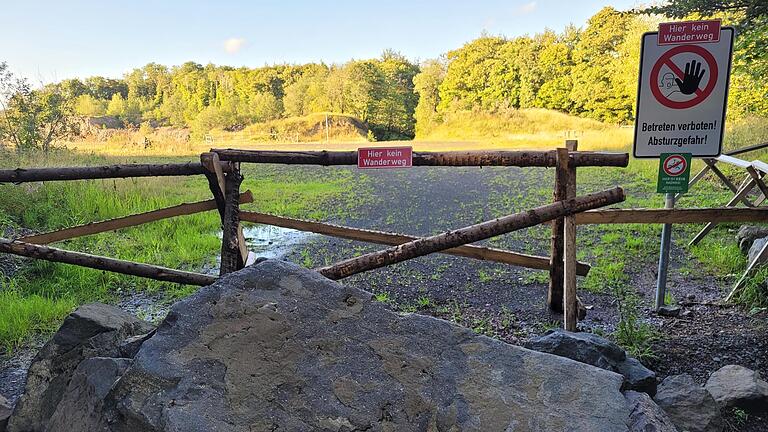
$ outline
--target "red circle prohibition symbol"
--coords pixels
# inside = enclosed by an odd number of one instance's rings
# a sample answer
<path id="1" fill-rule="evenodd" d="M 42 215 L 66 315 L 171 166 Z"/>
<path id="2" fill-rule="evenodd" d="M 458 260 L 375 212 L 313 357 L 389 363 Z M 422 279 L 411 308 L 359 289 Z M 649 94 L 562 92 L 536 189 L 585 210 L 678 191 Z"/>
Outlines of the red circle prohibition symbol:
<path id="1" fill-rule="evenodd" d="M 659 103 L 669 108 L 676 109 L 683 109 L 690 108 L 704 101 L 712 92 L 716 84 L 718 77 L 718 72 L 717 63 L 711 53 L 704 48 L 696 45 L 682 45 L 671 49 L 664 53 L 657 61 L 652 68 L 650 76 L 651 89 L 652 93 Z M 705 89 L 696 89 L 696 96 L 689 100 L 685 101 L 673 101 L 663 95 L 658 85 L 660 72 L 663 65 L 666 65 L 682 81 L 684 72 L 670 59 L 675 55 L 687 52 L 697 54 L 704 59 L 708 67 L 709 77 Z"/>
<path id="2" fill-rule="evenodd" d="M 682 174 L 686 171 L 687 165 L 686 159 L 679 155 L 670 155 L 664 160 L 663 165 L 663 169 L 666 174 L 674 177 L 678 176 Z"/>

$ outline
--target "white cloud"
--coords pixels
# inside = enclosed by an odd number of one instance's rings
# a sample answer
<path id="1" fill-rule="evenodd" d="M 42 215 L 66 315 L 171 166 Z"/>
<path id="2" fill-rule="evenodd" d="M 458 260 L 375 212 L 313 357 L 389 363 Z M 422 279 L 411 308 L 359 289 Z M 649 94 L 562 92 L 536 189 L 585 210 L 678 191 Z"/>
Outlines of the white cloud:
<path id="1" fill-rule="evenodd" d="M 223 45 L 224 49 L 227 53 L 234 54 L 240 51 L 247 41 L 243 38 L 230 38 L 225 41 Z"/>
<path id="2" fill-rule="evenodd" d="M 518 15 L 526 15 L 531 13 L 535 11 L 537 7 L 537 3 L 536 1 L 532 1 L 522 5 L 515 9 L 515 14 Z"/>

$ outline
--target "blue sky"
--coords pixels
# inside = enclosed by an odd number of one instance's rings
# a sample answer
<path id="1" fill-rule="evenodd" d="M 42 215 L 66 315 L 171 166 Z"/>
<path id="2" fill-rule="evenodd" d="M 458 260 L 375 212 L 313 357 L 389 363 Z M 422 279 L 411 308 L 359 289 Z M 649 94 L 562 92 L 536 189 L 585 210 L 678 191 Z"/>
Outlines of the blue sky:
<path id="1" fill-rule="evenodd" d="M 15 1 L 4 0 L 0 29 L 0 61 L 7 61 L 14 71 L 36 82 L 97 75 L 118 77 L 135 67 L 151 62 L 174 65 L 189 61 L 251 67 L 277 63 L 302 63 L 322 60 L 331 63 L 378 56 L 384 49 L 392 48 L 415 60 L 431 58 L 460 46 L 486 32 L 510 37 L 539 32 L 547 28 L 560 30 L 571 23 L 581 27 L 590 16 L 607 4 L 624 11 L 637 5 L 637 0 L 462 0 L 298 1 L 163 1 L 133 0 L 129 2 L 102 0 Z"/>

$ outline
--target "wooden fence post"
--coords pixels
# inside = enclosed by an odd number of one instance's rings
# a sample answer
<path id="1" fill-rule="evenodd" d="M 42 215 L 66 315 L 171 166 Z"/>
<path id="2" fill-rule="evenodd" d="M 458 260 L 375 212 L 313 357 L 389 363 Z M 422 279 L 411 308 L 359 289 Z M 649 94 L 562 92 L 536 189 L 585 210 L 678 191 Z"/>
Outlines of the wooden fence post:
<path id="1" fill-rule="evenodd" d="M 240 226 L 239 211 L 239 190 L 243 178 L 239 170 L 239 164 L 236 164 L 231 171 L 225 178 L 225 191 L 224 195 L 225 205 L 222 226 L 222 239 L 221 258 L 220 275 L 224 275 L 238 270 L 244 268 L 247 260 L 248 254 Z"/>
<path id="2" fill-rule="evenodd" d="M 563 236 L 563 218 L 559 218 L 552 221 L 551 226 L 552 231 L 551 238 L 551 250 L 549 276 L 549 287 L 547 297 L 547 304 L 550 310 L 559 312 L 562 311 L 563 301 L 563 248 L 564 241 Z M 561 201 L 566 199 L 567 187 L 567 172 L 564 166 L 567 162 L 567 149 L 558 149 L 555 170 L 555 178 L 553 196 L 553 202 Z M 565 150 L 566 157 L 566 161 L 561 160 L 561 154 L 560 150 Z"/>
<path id="3" fill-rule="evenodd" d="M 563 247 L 564 241 L 563 234 L 564 218 L 559 218 L 551 222 L 552 233 L 551 238 L 550 273 L 548 294 L 547 295 L 547 304 L 550 310 L 559 312 L 563 311 L 563 277 L 564 273 L 563 264 Z M 556 157 L 555 172 L 555 181 L 553 195 L 553 201 L 559 201 L 567 198 L 568 176 L 568 171 L 566 167 L 568 163 L 568 151 L 576 151 L 577 147 L 577 140 L 566 140 L 566 148 L 558 149 Z M 564 156 L 560 150 L 565 150 Z"/>
<path id="4" fill-rule="evenodd" d="M 564 218 L 563 227 L 564 230 L 563 235 L 564 242 L 563 249 L 563 274 L 564 294 L 563 299 L 564 321 L 564 328 L 568 331 L 576 331 L 579 311 L 578 312 L 579 303 L 576 290 L 576 229 L 575 216 L 571 215 Z M 567 149 L 558 149 L 558 159 L 564 160 L 565 170 L 567 174 L 566 195 L 568 199 L 576 197 L 576 168 L 570 162 L 568 152 L 577 150 L 577 142 L 574 140 L 567 142 Z"/>
<path id="5" fill-rule="evenodd" d="M 222 223 L 222 239 L 220 276 L 241 269 L 248 263 L 249 254 L 239 219 L 239 189 L 243 179 L 238 162 L 230 162 L 229 173 L 225 175 L 221 167 L 218 155 L 214 153 L 202 153 L 201 158 L 202 165 L 208 170 L 206 174 L 211 190 L 217 203 Z"/>

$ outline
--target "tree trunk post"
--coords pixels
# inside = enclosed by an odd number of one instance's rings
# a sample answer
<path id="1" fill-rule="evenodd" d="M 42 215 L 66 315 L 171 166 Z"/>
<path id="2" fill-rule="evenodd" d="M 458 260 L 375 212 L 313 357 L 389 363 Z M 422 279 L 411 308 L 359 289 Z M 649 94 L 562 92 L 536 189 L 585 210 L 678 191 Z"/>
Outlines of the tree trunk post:
<path id="1" fill-rule="evenodd" d="M 239 204 L 240 186 L 243 179 L 239 169 L 239 163 L 232 167 L 232 172 L 225 176 L 224 200 L 225 200 L 224 212 L 222 220 L 222 239 L 221 258 L 220 275 L 224 275 L 244 268 L 247 258 L 247 248 L 244 255 L 242 251 L 245 246 L 241 241 L 242 239 L 239 214 Z"/>
<path id="2" fill-rule="evenodd" d="M 550 310 L 558 312 L 562 312 L 563 298 L 563 226 L 564 222 L 561 217 L 552 221 L 551 226 L 552 231 L 551 236 L 551 250 L 549 276 L 549 287 L 547 297 L 547 304 Z M 562 152 L 559 150 L 564 150 L 567 156 L 567 149 L 562 149 L 558 149 L 555 167 L 555 178 L 553 194 L 553 202 L 561 201 L 566 199 L 567 177 L 567 160 L 562 160 Z"/>
<path id="3" fill-rule="evenodd" d="M 564 242 L 563 251 L 563 274 L 564 294 L 563 298 L 564 326 L 565 330 L 570 331 L 576 331 L 579 312 L 579 302 L 576 289 L 576 229 L 575 216 L 571 215 L 564 218 L 563 227 L 563 238 Z M 577 149 L 577 141 L 566 141 L 567 148 L 558 150 L 558 160 L 565 160 L 565 168 L 567 173 L 566 194 L 567 199 L 576 198 L 576 168 L 570 163 L 569 152 Z"/>

